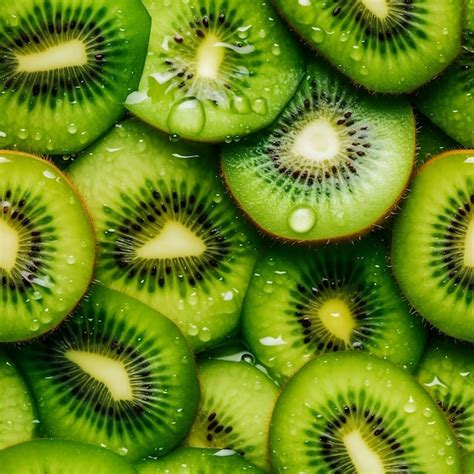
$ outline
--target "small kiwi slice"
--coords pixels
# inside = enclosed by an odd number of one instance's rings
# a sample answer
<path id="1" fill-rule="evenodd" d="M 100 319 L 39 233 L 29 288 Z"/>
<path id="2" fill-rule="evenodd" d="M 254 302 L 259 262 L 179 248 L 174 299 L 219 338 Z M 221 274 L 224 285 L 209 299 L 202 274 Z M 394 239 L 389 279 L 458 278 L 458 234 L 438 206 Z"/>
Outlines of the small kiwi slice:
<path id="1" fill-rule="evenodd" d="M 38 439 L 19 444 L 0 451 L 0 464 L 2 474 L 38 474 L 42 473 L 53 474 L 82 474 L 86 473 L 103 474 L 137 474 L 135 468 L 117 454 L 103 448 L 77 442 L 53 439 Z"/>
<path id="2" fill-rule="evenodd" d="M 28 390 L 22 376 L 17 369 L 14 363 L 4 351 L 0 349 L 0 450 L 19 443 L 29 440 L 33 437 L 37 420 L 35 418 L 35 411 L 29 390 Z"/>
<path id="3" fill-rule="evenodd" d="M 50 162 L 22 153 L 0 150 L 0 342 L 18 341 L 33 338 L 53 328 L 62 321 L 78 302 L 88 286 L 92 276 L 95 254 L 94 231 L 80 199 L 67 178 Z"/>
<path id="4" fill-rule="evenodd" d="M 218 176 L 218 165 L 208 148 L 181 143 L 174 143 L 144 124 L 131 120 L 119 125 L 85 155 L 74 162 L 69 170 L 75 182 L 84 195 L 96 226 L 99 248 L 97 276 L 105 285 L 134 297 L 153 307 L 177 323 L 196 351 L 220 342 L 237 329 L 242 302 L 256 257 L 256 237 L 227 196 Z"/>
<path id="5" fill-rule="evenodd" d="M 463 466 L 462 473 L 465 474 L 474 474 L 474 452 L 470 452 L 463 457 L 462 462 L 462 468 Z"/>
<path id="6" fill-rule="evenodd" d="M 271 380 L 256 368 L 244 362 L 234 362 L 222 360 L 209 360 L 201 362 L 198 366 L 201 391 L 201 399 L 197 416 L 186 440 L 185 444 L 192 447 L 229 449 L 235 451 L 261 469 L 267 470 L 269 466 L 269 458 L 267 445 L 271 414 L 278 395 L 278 390 Z"/>
<path id="7" fill-rule="evenodd" d="M 136 468 L 139 474 L 173 474 L 177 473 L 182 474 L 264 474 L 262 471 L 250 464 L 237 453 L 231 450 L 225 449 L 220 450 L 207 448 L 189 448 L 183 447 L 161 458 L 154 460 L 148 460 L 138 464 Z"/>
<path id="8" fill-rule="evenodd" d="M 406 99 L 376 98 L 361 90 L 354 89 L 336 72 L 321 62 L 313 62 L 308 65 L 308 71 L 296 94 L 270 129 L 248 141 L 224 147 L 222 164 L 225 181 L 237 202 L 256 224 L 268 233 L 288 240 L 315 241 L 347 237 L 365 232 L 388 213 L 403 192 L 410 176 L 415 156 L 415 124 L 412 110 Z"/>
<path id="9" fill-rule="evenodd" d="M 137 87 L 144 64 L 150 28 L 150 18 L 140 0 L 80 0 L 23 0 L 3 2 L 0 14 L 0 122 L 0 148 L 15 148 L 49 154 L 70 153 L 82 149 L 95 140 L 114 124 L 123 113 L 126 96 Z"/>
<path id="10" fill-rule="evenodd" d="M 301 79 L 304 69 L 303 56 L 294 40 L 278 19 L 269 2 L 249 0 L 193 0 L 187 1 L 143 0 L 153 20 L 149 51 L 139 89 L 127 98 L 126 105 L 135 114 L 147 122 L 171 134 L 176 134 L 195 141 L 219 142 L 242 136 L 268 125 L 274 120 L 293 93 Z"/>
<path id="11" fill-rule="evenodd" d="M 255 355 L 280 382 L 284 382 L 309 360 L 325 352 L 347 350 L 363 350 L 388 360 L 412 372 L 422 355 L 426 334 L 419 319 L 410 314 L 410 307 L 401 297 L 395 282 L 388 269 L 385 248 L 374 239 L 368 239 L 354 244 L 342 244 L 308 249 L 275 247 L 256 263 L 243 308 L 243 333 L 245 340 Z"/>
<path id="12" fill-rule="evenodd" d="M 459 150 L 442 154 L 423 165 L 411 186 L 411 192 L 395 222 L 393 234 L 392 251 L 393 269 L 402 289 L 409 301 L 420 314 L 439 329 L 449 335 L 463 340 L 474 341 L 474 150 Z"/>
<path id="13" fill-rule="evenodd" d="M 412 91 L 430 80 L 452 62 L 459 52 L 461 39 L 463 0 L 352 0 L 274 0 L 276 7 L 299 34 L 330 61 L 353 80 L 373 91 L 398 94 Z"/>
<path id="14" fill-rule="evenodd" d="M 342 352 L 325 354 L 304 366 L 287 384 L 278 400 L 273 414 L 270 438 L 272 460 L 276 473 L 296 474 L 304 472 L 322 474 L 338 473 L 363 474 L 403 473 L 456 474 L 460 473 L 460 457 L 453 432 L 434 402 L 410 375 L 388 362 L 362 352 L 354 353 Z"/>
<path id="15" fill-rule="evenodd" d="M 467 451 L 474 451 L 474 350 L 472 345 L 440 337 L 434 337 L 429 343 L 425 353 L 417 369 L 416 376 L 419 382 L 430 394 L 447 417 L 457 437 L 459 446 Z"/>
<path id="16" fill-rule="evenodd" d="M 195 416 L 199 397 L 199 389 L 194 360 L 182 334 L 172 322 L 149 307 L 125 295 L 97 285 L 86 298 L 73 317 L 67 320 L 54 334 L 39 342 L 21 348 L 16 356 L 36 399 L 43 430 L 47 436 L 78 441 L 103 446 L 119 453 L 131 461 L 137 461 L 148 455 L 162 455 L 173 448 L 183 439 Z"/>

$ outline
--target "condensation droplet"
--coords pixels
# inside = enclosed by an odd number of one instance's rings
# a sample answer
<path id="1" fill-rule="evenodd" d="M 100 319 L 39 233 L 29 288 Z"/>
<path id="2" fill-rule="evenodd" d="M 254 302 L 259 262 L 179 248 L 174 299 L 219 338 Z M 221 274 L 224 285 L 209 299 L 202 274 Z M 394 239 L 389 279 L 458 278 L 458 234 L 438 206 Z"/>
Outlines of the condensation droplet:
<path id="1" fill-rule="evenodd" d="M 307 206 L 300 206 L 292 211 L 289 216 L 288 220 L 288 224 L 291 230 L 297 233 L 301 233 L 301 234 L 309 232 L 314 226 L 316 222 L 316 215 L 315 211 L 311 208 Z"/>

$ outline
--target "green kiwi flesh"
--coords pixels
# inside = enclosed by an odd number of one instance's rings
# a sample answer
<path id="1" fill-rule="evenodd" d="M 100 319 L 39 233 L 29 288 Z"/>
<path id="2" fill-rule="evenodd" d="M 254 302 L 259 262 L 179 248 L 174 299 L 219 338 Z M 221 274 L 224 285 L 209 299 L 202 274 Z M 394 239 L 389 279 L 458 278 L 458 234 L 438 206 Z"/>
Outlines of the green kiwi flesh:
<path id="1" fill-rule="evenodd" d="M 308 63 L 308 71 L 296 94 L 270 129 L 250 140 L 223 147 L 222 166 L 225 181 L 238 204 L 263 231 L 283 239 L 302 241 L 323 241 L 364 233 L 387 214 L 404 191 L 411 173 L 415 154 L 415 124 L 412 109 L 405 99 L 374 97 L 363 91 L 352 88 L 340 75 L 320 61 Z"/>
<path id="2" fill-rule="evenodd" d="M 404 93 L 412 91 L 430 80 L 446 68 L 458 54 L 460 47 L 463 12 L 463 0 L 446 1 L 442 0 L 356 0 L 352 1 L 340 0 L 329 1 L 321 0 L 273 0 L 276 7 L 296 31 L 312 46 L 338 68 L 354 81 L 373 91 L 387 93 Z"/>
<path id="3" fill-rule="evenodd" d="M 470 452 L 463 457 L 462 462 L 462 468 L 463 466 L 462 473 L 465 474 L 474 474 L 474 452 Z"/>
<path id="4" fill-rule="evenodd" d="M 268 444 L 268 433 L 271 415 L 278 393 L 278 389 L 269 378 L 256 368 L 244 362 L 234 362 L 222 360 L 209 360 L 198 363 L 201 392 L 201 399 L 197 415 L 185 443 L 188 446 L 202 448 L 215 448 L 226 449 L 235 451 L 260 469 L 267 470 L 269 466 Z"/>
<path id="5" fill-rule="evenodd" d="M 326 352 L 349 350 L 363 350 L 387 360 L 412 372 L 422 355 L 426 334 L 420 320 L 410 314 L 410 307 L 402 298 L 395 282 L 389 271 L 384 247 L 373 238 L 353 244 L 338 244 L 332 247 L 321 247 L 309 249 L 275 247 L 267 252 L 256 264 L 244 304 L 242 328 L 244 339 L 256 357 L 280 382 L 284 382 L 308 361 Z"/>
<path id="6" fill-rule="evenodd" d="M 78 302 L 86 290 L 92 277 L 95 254 L 94 232 L 81 200 L 66 177 L 50 162 L 22 153 L 0 150 L 0 286 L 0 342 L 9 342 L 30 339 L 49 331 L 62 321 Z"/>
<path id="7" fill-rule="evenodd" d="M 74 162 L 69 170 L 76 184 L 84 196 L 95 224 L 99 246 L 97 277 L 105 285 L 134 297 L 157 310 L 177 323 L 195 350 L 201 350 L 223 340 L 237 329 L 242 302 L 256 257 L 256 237 L 232 203 L 218 177 L 218 166 L 210 148 L 171 141 L 146 125 L 133 120 L 119 125 L 86 154 Z"/>
<path id="8" fill-rule="evenodd" d="M 323 355 L 305 365 L 286 385 L 275 407 L 270 434 L 270 445 L 275 473 L 297 474 L 303 472 L 322 474 L 340 473 L 373 474 L 390 472 L 403 473 L 458 474 L 460 470 L 460 457 L 453 432 L 434 402 L 409 374 L 387 362 L 362 352 L 355 353 L 341 352 Z"/>
<path id="9" fill-rule="evenodd" d="M 392 260 L 394 273 L 405 295 L 416 310 L 433 325 L 450 336 L 469 341 L 474 341 L 474 154 L 474 150 L 461 150 L 444 153 L 431 160 L 422 167 L 412 183 L 410 194 L 395 222 L 393 234 L 392 251 Z"/>
<path id="10" fill-rule="evenodd" d="M 37 439 L 16 445 L 0 451 L 0 464 L 3 474 L 37 474 L 41 473 L 56 474 L 82 474 L 86 473 L 103 474 L 137 474 L 135 468 L 117 454 L 103 448 L 71 441 L 47 439 Z"/>
<path id="11" fill-rule="evenodd" d="M 21 348 L 16 357 L 30 385 L 37 404 L 43 431 L 47 436 L 84 442 L 109 448 L 133 462 L 149 455 L 162 455 L 174 448 L 185 436 L 196 413 L 199 396 L 199 388 L 194 360 L 182 334 L 172 322 L 146 305 L 124 295 L 97 285 L 84 300 L 77 312 L 52 335 L 42 341 Z"/>
<path id="12" fill-rule="evenodd" d="M 472 345 L 445 338 L 437 337 L 431 340 L 417 369 L 416 376 L 420 384 L 428 391 L 439 407 L 445 414 L 456 435 L 460 447 L 466 451 L 474 451 L 474 351 Z"/>
<path id="13" fill-rule="evenodd" d="M 145 121 L 162 130 L 195 141 L 217 142 L 240 137 L 268 125 L 275 119 L 298 85 L 304 70 L 303 58 L 295 40 L 278 20 L 269 2 L 249 0 L 193 0 L 185 2 L 170 2 L 166 0 L 145 0 L 144 3 L 153 19 L 149 51 L 139 89 L 127 97 L 126 106 L 135 114 Z"/>
<path id="14" fill-rule="evenodd" d="M 175 473 L 184 474 L 264 474 L 262 471 L 250 464 L 235 451 L 223 449 L 221 450 L 206 448 L 180 448 L 175 451 L 161 458 L 154 460 L 148 460 L 138 464 L 136 468 L 139 474 L 171 474 Z"/>

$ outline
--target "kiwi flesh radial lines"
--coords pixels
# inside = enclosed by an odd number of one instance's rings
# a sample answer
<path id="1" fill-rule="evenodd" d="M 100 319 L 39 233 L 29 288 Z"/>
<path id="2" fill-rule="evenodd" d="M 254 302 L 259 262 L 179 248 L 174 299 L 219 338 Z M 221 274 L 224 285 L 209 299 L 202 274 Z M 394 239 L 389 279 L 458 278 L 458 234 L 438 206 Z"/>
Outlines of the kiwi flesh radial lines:
<path id="1" fill-rule="evenodd" d="M 355 474 L 421 473 L 438 474 L 460 474 L 460 457 L 453 432 L 434 402 L 410 375 L 388 362 L 362 352 L 354 353 L 341 352 L 323 355 L 307 364 L 288 382 L 278 400 L 273 414 L 270 435 L 270 445 L 275 473 L 295 474 L 304 472 L 322 474 L 340 473 Z"/>
<path id="2" fill-rule="evenodd" d="M 295 95 L 271 128 L 254 138 L 223 147 L 222 167 L 225 181 L 238 204 L 263 231 L 286 240 L 307 241 L 324 241 L 364 233 L 389 212 L 403 192 L 410 176 L 415 156 L 415 124 L 412 110 L 406 99 L 376 98 L 361 90 L 354 89 L 339 75 L 321 61 L 309 63 L 307 73 Z"/>
<path id="3" fill-rule="evenodd" d="M 23 153 L 0 150 L 0 342 L 10 342 L 29 339 L 45 333 L 60 323 L 80 300 L 91 280 L 95 255 L 95 245 L 93 228 L 79 197 L 66 177 L 51 162 Z"/>
<path id="4" fill-rule="evenodd" d="M 394 273 L 402 289 L 409 301 L 418 312 L 433 325 L 450 336 L 469 341 L 474 342 L 474 150 L 460 150 L 445 153 L 434 158 L 421 167 L 411 186 L 411 192 L 395 222 L 392 246 L 392 260 Z"/>
<path id="5" fill-rule="evenodd" d="M 103 0 L 22 0 L 2 2 L 0 14 L 0 122 L 0 148 L 15 148 L 49 154 L 59 154 L 76 152 L 94 141 L 116 122 L 125 110 L 124 102 L 129 93 L 137 87 L 144 64 L 150 28 L 150 17 L 140 0 L 115 0 L 111 2 Z"/>
<path id="6" fill-rule="evenodd" d="M 199 390 L 194 360 L 182 334 L 172 322 L 149 307 L 125 295 L 97 285 L 84 300 L 78 311 L 49 338 L 23 348 L 17 352 L 16 357 L 33 391 L 43 429 L 48 436 L 79 441 L 102 446 L 117 452 L 131 461 L 137 461 L 148 455 L 162 455 L 176 446 L 183 439 L 191 424 L 197 409 Z"/>
<path id="7" fill-rule="evenodd" d="M 127 97 L 126 105 L 131 111 L 145 121 L 165 131 L 196 141 L 218 142 L 242 136 L 268 125 L 273 121 L 294 92 L 303 74 L 303 57 L 295 41 L 281 23 L 267 1 L 255 0 L 193 0 L 189 1 L 145 0 L 144 3 L 152 17 L 152 28 L 149 51 L 139 89 Z"/>
<path id="8" fill-rule="evenodd" d="M 424 84 L 442 71 L 454 60 L 460 49 L 462 22 L 463 0 L 274 0 L 275 6 L 298 33 L 312 46 L 354 81 L 373 91 L 398 94 L 412 91 Z"/>
<path id="9" fill-rule="evenodd" d="M 182 143 L 174 143 L 151 128 L 136 121 L 127 121 L 116 128 L 69 169 L 76 184 L 84 195 L 96 226 L 99 248 L 97 276 L 105 285 L 134 297 L 156 309 L 177 323 L 196 351 L 221 341 L 237 329 L 242 302 L 256 257 L 256 238 L 233 205 L 218 178 L 218 166 L 209 148 Z"/>
<path id="10" fill-rule="evenodd" d="M 309 360 L 325 352 L 348 350 L 365 350 L 413 372 L 422 354 L 426 336 L 420 320 L 410 314 L 410 306 L 401 299 L 395 282 L 389 273 L 384 247 L 374 240 L 369 239 L 355 244 L 342 244 L 325 248 L 307 249 L 275 247 L 256 263 L 244 304 L 242 325 L 244 338 L 254 354 L 280 382 L 284 382 Z"/>

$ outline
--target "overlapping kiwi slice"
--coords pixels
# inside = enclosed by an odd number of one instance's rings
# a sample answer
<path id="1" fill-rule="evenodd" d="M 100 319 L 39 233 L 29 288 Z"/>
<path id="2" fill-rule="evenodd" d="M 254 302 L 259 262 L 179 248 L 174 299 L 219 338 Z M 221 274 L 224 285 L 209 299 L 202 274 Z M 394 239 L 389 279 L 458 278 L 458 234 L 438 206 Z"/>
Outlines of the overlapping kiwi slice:
<path id="1" fill-rule="evenodd" d="M 209 149 L 182 143 L 174 143 L 152 129 L 135 121 L 127 121 L 114 129 L 103 141 L 74 163 L 70 171 L 77 185 L 84 195 L 95 223 L 99 245 L 97 276 L 106 285 L 132 296 L 153 307 L 176 322 L 196 350 L 218 343 L 236 330 L 243 299 L 256 257 L 256 239 L 228 197 L 217 175 L 217 163 Z"/>
<path id="2" fill-rule="evenodd" d="M 276 14 L 268 2 L 249 0 L 193 0 L 189 1 L 145 0 L 145 4 L 153 19 L 149 52 L 139 89 L 128 97 L 126 104 L 131 111 L 147 122 L 167 132 L 197 141 L 222 141 L 247 134 L 267 125 L 273 121 L 296 89 L 304 71 L 302 54 L 290 34 L 276 18 Z"/>
<path id="3" fill-rule="evenodd" d="M 373 91 L 388 93 L 402 93 L 412 91 L 427 82 L 447 67 L 459 52 L 462 26 L 463 0 L 352 0 L 274 0 L 276 7 L 291 25 L 304 39 L 353 80 Z"/>
<path id="4" fill-rule="evenodd" d="M 136 468 L 139 474 L 170 474 L 174 473 L 185 474 L 263 474 L 263 472 L 249 463 L 234 451 L 223 449 L 222 450 L 205 448 L 180 448 L 164 457 L 154 460 L 145 461 L 137 465 Z"/>
<path id="5" fill-rule="evenodd" d="M 270 445 L 275 472 L 292 474 L 307 472 L 322 474 L 341 473 L 362 474 L 405 473 L 456 474 L 460 472 L 460 457 L 453 432 L 434 402 L 410 375 L 389 363 L 378 358 L 364 353 L 345 353 L 326 354 L 307 364 L 286 385 L 275 407 L 270 435 Z"/>
<path id="6" fill-rule="evenodd" d="M 27 154 L 0 150 L 0 342 L 18 341 L 33 338 L 51 329 L 64 319 L 85 292 L 92 276 L 95 252 L 94 234 L 92 226 L 80 200 L 68 179 L 52 163 Z"/>
<path id="7" fill-rule="evenodd" d="M 268 435 L 271 415 L 279 390 L 269 378 L 256 368 L 244 362 L 234 362 L 222 360 L 209 360 L 199 363 L 199 376 L 201 391 L 201 399 L 197 416 L 185 442 L 189 446 L 203 448 L 217 448 L 235 451 L 261 469 L 269 470 Z"/>
<path id="8" fill-rule="evenodd" d="M 420 321 L 410 314 L 410 307 L 402 299 L 388 268 L 384 247 L 373 238 L 354 244 L 341 244 L 331 247 L 311 249 L 285 248 L 277 247 L 271 250 L 256 264 L 243 309 L 243 335 L 251 350 L 279 381 L 284 382 L 308 361 L 325 352 L 349 350 L 364 350 L 386 359 L 408 370 L 413 370 L 422 355 L 426 335 Z"/>
<path id="9" fill-rule="evenodd" d="M 270 234 L 289 240 L 314 241 L 340 238 L 362 233 L 371 227 L 388 213 L 404 190 L 410 175 L 415 155 L 415 124 L 411 106 L 403 99 L 377 98 L 350 87 L 344 79 L 322 62 L 309 63 L 307 73 L 294 97 L 269 130 L 251 140 L 224 147 L 222 162 L 224 177 L 236 201 L 257 225 Z"/>
<path id="10" fill-rule="evenodd" d="M 460 447 L 467 451 L 474 451 L 474 351 L 472 345 L 440 337 L 434 337 L 430 342 L 417 370 L 416 375 L 419 382 L 430 394 L 440 408 L 445 414 L 456 435 Z"/>
<path id="11" fill-rule="evenodd" d="M 136 469 L 119 455 L 106 449 L 81 443 L 63 440 L 43 439 L 38 439 L 10 447 L 0 451 L 0 464 L 2 468 L 2 474 L 36 474 L 40 473 L 57 474 L 82 474 L 86 473 L 103 474 L 137 474 Z"/>
<path id="12" fill-rule="evenodd" d="M 124 111 L 124 102 L 128 94 L 137 87 L 144 64 L 150 28 L 150 17 L 140 0 L 45 0 L 3 1 L 0 13 L 0 122 L 0 148 L 15 148 L 50 154 L 71 153 L 84 148 L 111 127 Z"/>
<path id="13" fill-rule="evenodd" d="M 176 446 L 183 439 L 191 424 L 197 409 L 199 389 L 194 361 L 183 335 L 171 321 L 149 307 L 125 295 L 97 285 L 91 294 L 87 296 L 77 312 L 52 335 L 37 343 L 23 347 L 17 354 L 17 359 L 27 377 L 37 403 L 43 430 L 47 436 L 84 442 L 105 447 L 117 452 L 131 461 L 137 461 L 148 455 L 162 455 Z"/>
<path id="14" fill-rule="evenodd" d="M 446 334 L 463 340 L 474 341 L 474 150 L 459 150 L 442 154 L 426 163 L 414 180 L 411 189 L 411 193 L 395 222 L 392 247 L 392 259 L 394 272 L 408 300 L 423 317 Z"/>

